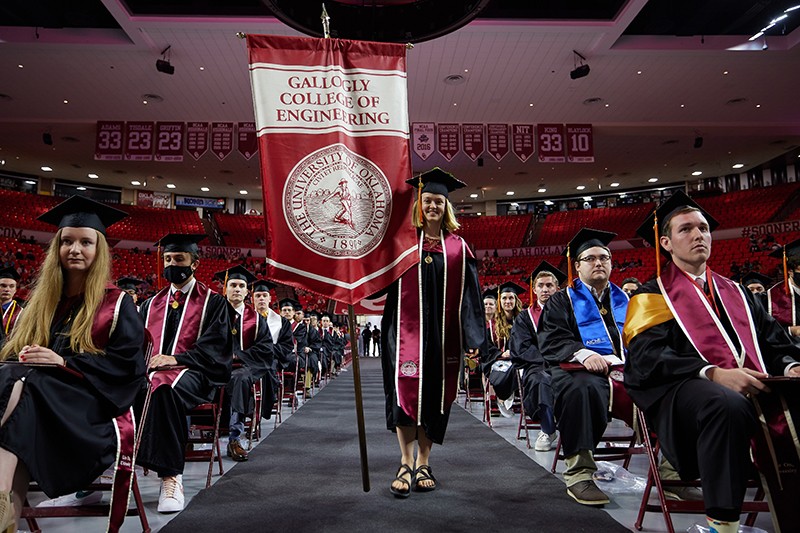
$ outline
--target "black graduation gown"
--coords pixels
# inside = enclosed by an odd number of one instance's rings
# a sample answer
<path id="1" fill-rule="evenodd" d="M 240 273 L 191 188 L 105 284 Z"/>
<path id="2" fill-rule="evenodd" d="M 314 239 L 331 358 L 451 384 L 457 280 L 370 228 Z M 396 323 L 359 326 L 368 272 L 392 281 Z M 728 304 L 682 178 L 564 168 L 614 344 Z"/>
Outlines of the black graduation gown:
<path id="1" fill-rule="evenodd" d="M 296 343 L 296 355 L 298 362 L 298 370 L 305 371 L 308 364 L 308 354 L 304 352 L 308 344 L 308 333 L 307 335 L 308 328 L 303 322 L 299 322 L 296 327 L 292 324 L 293 329 L 292 331 L 293 337 Z"/>
<path id="2" fill-rule="evenodd" d="M 607 426 L 610 389 L 607 377 L 582 370 L 567 372 L 558 367 L 561 362 L 569 362 L 577 351 L 586 347 L 583 343 L 570 300 L 565 289 L 551 296 L 544 308 L 540 319 L 538 333 L 539 349 L 550 370 L 555 398 L 554 413 L 562 438 L 562 446 L 567 457 L 581 450 L 593 450 L 599 442 Z M 619 334 L 610 303 L 610 290 L 606 290 L 603 303 L 609 311 L 603 318 L 613 346 L 619 346 Z"/>
<path id="3" fill-rule="evenodd" d="M 692 379 L 703 379 L 698 377 L 700 370 L 710 364 L 701 358 L 674 318 L 637 334 L 628 345 L 628 355 L 625 366 L 625 387 L 637 406 L 644 411 L 649 423 L 659 436 L 664 452 L 683 477 L 696 478 L 698 474 L 696 460 L 687 459 L 686 445 L 691 445 L 689 452 L 696 457 L 695 444 L 682 438 L 677 430 L 676 411 L 672 408 L 675 398 L 675 391 L 684 383 Z M 753 318 L 759 344 L 767 371 L 772 375 L 783 375 L 786 366 L 794 362 L 800 362 L 800 347 L 792 342 L 785 329 L 776 322 L 756 300 L 749 290 L 743 290 Z M 644 284 L 637 293 L 661 293 L 657 283 L 654 279 Z M 717 296 L 717 307 L 723 314 L 721 321 L 724 326 L 730 323 Z M 665 401 L 671 404 L 660 405 Z"/>
<path id="4" fill-rule="evenodd" d="M 451 406 L 445 405 L 444 415 L 441 412 L 442 372 L 441 334 L 439 326 L 442 314 L 444 262 L 442 252 L 424 252 L 433 258 L 431 264 L 423 263 L 422 274 L 422 288 L 424 316 L 422 320 L 423 330 L 422 414 L 420 422 L 426 434 L 434 443 L 442 444 L 446 430 Z M 417 423 L 406 414 L 397 403 L 394 380 L 396 343 L 398 323 L 397 309 L 398 297 L 398 282 L 389 285 L 381 325 L 381 355 L 386 403 L 387 428 L 393 430 L 398 426 L 413 426 Z M 479 348 L 482 353 L 487 349 L 481 292 L 478 281 L 477 264 L 474 259 L 466 258 L 464 291 L 461 307 L 463 347 L 469 349 Z M 448 282 L 454 282 L 457 278 L 451 274 Z"/>
<path id="5" fill-rule="evenodd" d="M 251 414 L 253 409 L 252 385 L 266 375 L 274 363 L 273 342 L 265 318 L 257 313 L 253 312 L 258 323 L 256 336 L 252 344 L 244 350 L 240 343 L 240 336 L 236 334 L 232 335 L 233 345 L 234 362 L 240 362 L 241 366 L 233 370 L 231 379 L 226 387 L 226 392 L 230 397 L 230 405 L 232 410 L 240 413 Z M 231 307 L 232 330 L 238 330 L 239 324 L 239 314 Z"/>
<path id="6" fill-rule="evenodd" d="M 512 327 L 510 343 L 511 360 L 515 368 L 522 370 L 523 403 L 527 415 L 535 419 L 539 417 L 539 411 L 541 407 L 548 407 L 552 409 L 554 401 L 551 376 L 546 367 L 546 363 L 539 349 L 537 334 L 528 311 L 524 310 L 516 318 Z"/>
<path id="7" fill-rule="evenodd" d="M 76 354 L 69 348 L 69 308 L 73 309 L 72 317 L 82 305 L 82 298 L 75 298 L 51 324 L 51 341 L 48 347 L 65 359 L 66 367 L 82 374 L 84 378 L 77 378 L 61 369 L 5 365 L 0 368 L 0 412 L 4 412 L 13 386 L 17 380 L 24 378 L 25 382 L 19 404 L 0 431 L 0 446 L 16 455 L 49 498 L 82 490 L 116 460 L 117 438 L 112 420 L 129 409 L 145 381 L 145 363 L 143 350 L 144 328 L 131 297 L 123 295 L 114 328 L 105 346 L 99 345 L 104 353 L 100 355 Z M 106 292 L 112 295 L 124 294 L 114 287 Z"/>
<path id="8" fill-rule="evenodd" d="M 321 335 L 321 342 L 320 359 L 323 365 L 323 372 L 330 366 L 335 365 L 335 352 L 338 348 L 339 341 L 335 335 L 327 330 L 323 329 Z"/>
<path id="9" fill-rule="evenodd" d="M 178 364 L 189 368 L 174 387 L 162 386 L 153 393 L 143 430 L 136 464 L 156 471 L 160 477 L 182 474 L 184 465 L 184 451 L 188 435 L 186 412 L 193 407 L 214 400 L 216 388 L 225 386 L 230 379 L 232 368 L 232 341 L 230 328 L 229 305 L 226 299 L 220 295 L 212 292 L 205 310 L 202 328 L 193 347 L 185 352 L 173 354 Z M 140 306 L 140 312 L 144 318 L 152 301 L 151 297 Z M 176 310 L 170 308 L 170 312 L 183 312 L 184 306 Z"/>
<path id="10" fill-rule="evenodd" d="M 308 326 L 307 329 L 307 346 L 312 350 L 307 354 L 309 369 L 315 376 L 319 371 L 319 366 L 321 355 L 322 340 L 317 328 Z M 325 364 L 323 361 L 323 371 L 325 368 Z"/>
<path id="11" fill-rule="evenodd" d="M 262 393 L 262 418 L 271 419 L 272 409 L 278 396 L 279 386 L 279 381 L 278 372 L 285 370 L 291 372 L 295 372 L 296 362 L 296 358 L 294 354 L 294 346 L 291 328 L 291 321 L 281 316 L 281 323 L 277 338 L 277 342 L 273 340 L 272 348 L 274 357 L 270 368 L 263 382 L 264 386 Z M 270 329 L 270 337 L 272 340 L 272 334 Z"/>

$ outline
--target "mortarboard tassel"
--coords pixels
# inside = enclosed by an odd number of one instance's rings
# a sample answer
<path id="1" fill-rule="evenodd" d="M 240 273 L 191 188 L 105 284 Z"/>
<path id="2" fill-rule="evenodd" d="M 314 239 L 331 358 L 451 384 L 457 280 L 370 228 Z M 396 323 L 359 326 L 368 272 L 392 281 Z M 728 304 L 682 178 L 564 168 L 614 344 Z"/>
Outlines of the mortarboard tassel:
<path id="1" fill-rule="evenodd" d="M 225 296 L 226 296 L 227 284 L 228 279 L 229 269 L 226 269 L 225 273 L 225 277 L 223 282 L 222 295 Z"/>
<path id="2" fill-rule="evenodd" d="M 533 288 L 534 278 L 533 273 L 532 273 L 529 279 L 529 306 L 532 306 L 534 301 L 533 296 Z"/>
<path id="3" fill-rule="evenodd" d="M 570 248 L 568 244 L 567 249 L 567 253 L 566 255 L 568 263 L 568 287 L 573 287 L 573 267 L 571 257 Z"/>
<path id="4" fill-rule="evenodd" d="M 421 178 L 422 174 L 421 173 L 418 177 L 417 201 L 418 213 L 419 221 L 420 225 L 424 225 L 424 221 L 423 210 L 421 202 L 421 198 L 422 190 L 424 185 Z"/>
<path id="5" fill-rule="evenodd" d="M 161 291 L 161 273 L 160 262 L 162 261 L 161 254 L 161 245 L 159 240 L 157 247 L 157 253 L 155 257 L 156 263 L 156 268 L 155 270 L 157 278 L 156 279 L 156 283 L 157 291 Z"/>
<path id="6" fill-rule="evenodd" d="M 655 245 L 656 263 L 657 277 L 660 277 L 661 273 L 660 252 L 660 247 L 658 227 L 658 221 L 657 214 L 654 210 L 654 225 Z"/>

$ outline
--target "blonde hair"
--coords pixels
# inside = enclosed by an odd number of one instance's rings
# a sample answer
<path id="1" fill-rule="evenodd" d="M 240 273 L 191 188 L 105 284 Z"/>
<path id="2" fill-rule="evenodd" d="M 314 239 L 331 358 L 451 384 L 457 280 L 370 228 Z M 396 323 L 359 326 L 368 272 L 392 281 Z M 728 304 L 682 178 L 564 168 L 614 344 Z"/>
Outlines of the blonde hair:
<path id="1" fill-rule="evenodd" d="M 24 313 L 21 314 L 0 354 L 0 360 L 5 360 L 12 356 L 16 356 L 24 346 L 34 344 L 49 346 L 51 341 L 50 328 L 64 289 L 64 275 L 59 253 L 62 232 L 60 228 L 50 243 Z M 75 353 L 86 353 L 97 354 L 104 353 L 94 344 L 91 334 L 96 313 L 104 298 L 111 271 L 111 259 L 108 244 L 104 236 L 96 230 L 97 240 L 95 257 L 89 268 L 84 286 L 84 297 L 83 304 L 73 318 L 69 334 L 71 350 Z"/>
<path id="2" fill-rule="evenodd" d="M 509 320 L 506 316 L 505 310 L 502 307 L 502 303 L 498 297 L 498 308 L 495 313 L 496 319 L 496 331 L 498 338 L 509 339 L 514 320 L 522 310 L 522 304 L 520 298 L 515 294 L 515 305 L 512 311 L 512 318 Z"/>
<path id="3" fill-rule="evenodd" d="M 442 221 L 442 229 L 451 232 L 458 230 L 461 227 L 456 218 L 454 209 L 449 199 L 446 199 L 445 206 L 445 210 Z M 416 228 L 423 228 L 424 224 L 424 220 L 420 220 L 418 202 L 416 199 L 413 204 L 411 220 L 412 218 L 412 225 Z"/>

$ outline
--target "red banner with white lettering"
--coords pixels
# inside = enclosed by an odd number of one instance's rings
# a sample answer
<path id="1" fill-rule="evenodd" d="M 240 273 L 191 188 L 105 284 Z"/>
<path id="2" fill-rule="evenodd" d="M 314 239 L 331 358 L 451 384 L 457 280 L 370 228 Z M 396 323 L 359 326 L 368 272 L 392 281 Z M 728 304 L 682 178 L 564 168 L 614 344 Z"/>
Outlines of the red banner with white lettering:
<path id="1" fill-rule="evenodd" d="M 484 128 L 483 124 L 462 124 L 463 151 L 473 162 L 484 152 Z"/>
<path id="2" fill-rule="evenodd" d="M 128 161 L 151 161 L 153 158 L 153 152 L 154 144 L 153 142 L 154 122 L 127 122 L 126 127 L 124 159 Z"/>
<path id="3" fill-rule="evenodd" d="M 507 124 L 487 124 L 487 137 L 488 151 L 496 161 L 500 161 L 509 152 L 509 128 Z"/>
<path id="4" fill-rule="evenodd" d="M 593 137 L 593 129 L 591 124 L 566 124 L 567 148 L 567 157 L 569 162 L 574 163 L 593 163 L 595 160 L 594 156 Z"/>
<path id="5" fill-rule="evenodd" d="M 389 285 L 419 260 L 416 231 L 410 223 L 415 190 L 404 183 L 411 175 L 407 97 L 406 50 L 403 44 L 258 35 L 247 35 L 247 41 L 261 165 L 266 229 L 267 278 L 321 294 L 351 305 Z"/>
<path id="6" fill-rule="evenodd" d="M 460 150 L 460 131 L 459 124 L 437 124 L 437 148 L 440 153 L 448 162 L 451 161 Z"/>
<path id="7" fill-rule="evenodd" d="M 237 130 L 237 150 L 248 160 L 252 158 L 258 150 L 258 139 L 256 133 L 255 122 L 239 122 Z"/>
<path id="8" fill-rule="evenodd" d="M 185 133 L 185 123 L 181 122 L 157 122 L 155 134 L 156 141 L 155 154 L 155 160 L 162 162 L 182 162 L 184 158 L 183 155 L 183 141 Z"/>
<path id="9" fill-rule="evenodd" d="M 211 149 L 220 161 L 224 160 L 233 150 L 234 144 L 234 122 L 213 122 L 211 126 Z"/>
<path id="10" fill-rule="evenodd" d="M 412 148 L 415 154 L 420 157 L 423 161 L 428 159 L 435 149 L 434 145 L 435 139 L 435 123 L 421 123 L 417 122 L 412 124 Z"/>
<path id="11" fill-rule="evenodd" d="M 111 160 L 118 161 L 123 159 L 124 122 L 120 121 L 98 121 L 96 128 L 96 142 L 94 160 Z"/>
<path id="12" fill-rule="evenodd" d="M 544 163 L 562 163 L 566 161 L 565 151 L 564 124 L 539 124 L 537 127 L 538 148 L 539 146 L 538 161 Z"/>
<path id="13" fill-rule="evenodd" d="M 533 124 L 512 124 L 512 149 L 514 153 L 522 162 L 526 162 L 533 154 L 535 150 L 535 137 Z"/>
<path id="14" fill-rule="evenodd" d="M 190 122 L 187 124 L 186 137 L 186 150 L 191 155 L 193 159 L 198 160 L 208 150 L 209 138 L 209 124 L 206 122 Z"/>
<path id="15" fill-rule="evenodd" d="M 382 315 L 385 305 L 386 296 L 385 294 L 375 299 L 369 300 L 365 299 L 355 305 L 354 306 L 354 315 Z M 341 315 L 348 315 L 348 310 L 347 305 L 341 302 L 336 302 L 334 312 L 334 314 Z"/>

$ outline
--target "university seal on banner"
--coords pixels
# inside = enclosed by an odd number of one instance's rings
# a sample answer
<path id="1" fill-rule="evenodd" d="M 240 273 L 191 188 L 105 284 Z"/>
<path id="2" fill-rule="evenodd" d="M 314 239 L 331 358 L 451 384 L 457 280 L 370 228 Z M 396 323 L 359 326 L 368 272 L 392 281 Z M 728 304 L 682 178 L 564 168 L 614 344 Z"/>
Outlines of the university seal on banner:
<path id="1" fill-rule="evenodd" d="M 298 162 L 287 177 L 283 192 L 283 210 L 286 221 L 295 238 L 307 248 L 321 255 L 336 259 L 360 258 L 368 254 L 380 244 L 387 230 L 391 214 L 391 202 L 392 194 L 389 181 L 379 167 L 368 159 L 352 151 L 342 144 L 338 143 L 317 150 Z"/>

